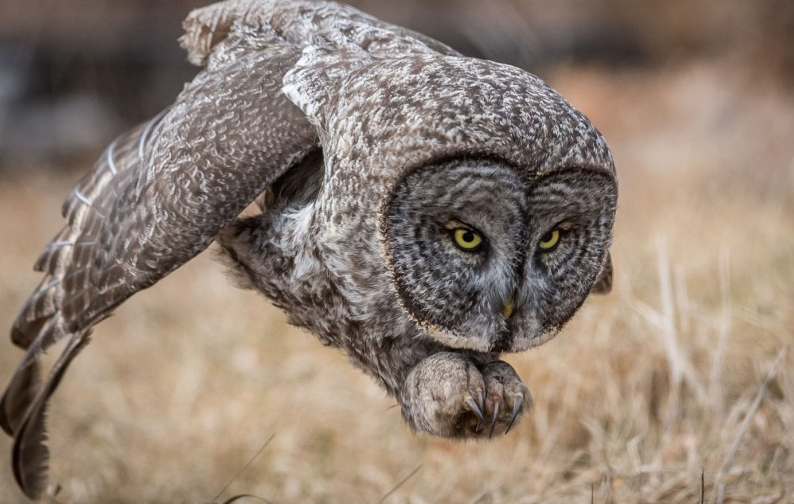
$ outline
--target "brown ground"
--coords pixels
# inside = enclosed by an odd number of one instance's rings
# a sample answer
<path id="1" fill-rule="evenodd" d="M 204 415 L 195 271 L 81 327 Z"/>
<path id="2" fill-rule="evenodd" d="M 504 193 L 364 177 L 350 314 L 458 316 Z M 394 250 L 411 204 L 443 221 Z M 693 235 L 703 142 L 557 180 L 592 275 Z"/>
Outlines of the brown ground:
<path id="1" fill-rule="evenodd" d="M 610 296 L 591 299 L 558 338 L 540 348 L 509 357 L 534 394 L 535 411 L 508 436 L 488 442 L 457 443 L 411 434 L 391 400 L 333 349 L 323 348 L 309 335 L 286 325 L 283 316 L 254 294 L 229 287 L 220 268 L 207 253 L 123 306 L 116 316 L 98 326 L 94 341 L 74 364 L 51 404 L 52 485 L 60 485 L 60 503 L 221 502 L 234 494 L 249 493 L 276 503 L 380 503 L 445 503 L 698 503 L 704 474 L 706 502 L 794 503 L 794 350 L 772 370 L 777 355 L 794 341 L 794 95 L 773 81 L 738 70 L 735 60 L 703 60 L 649 72 L 559 68 L 547 74 L 553 86 L 592 118 L 611 144 L 620 176 L 621 199 L 614 244 L 615 288 Z M 59 204 L 79 175 L 15 174 L 0 180 L 0 326 L 9 327 L 16 311 L 39 279 L 29 268 L 41 248 L 60 226 Z M 10 475 L 10 439 L 0 437 L 0 502 L 24 502 Z M 6 341 L 0 344 L 0 380 L 6 381 L 22 353 Z M 215 497 L 271 436 L 273 440 L 221 497 Z M 415 474 L 390 494 L 414 470 Z"/>

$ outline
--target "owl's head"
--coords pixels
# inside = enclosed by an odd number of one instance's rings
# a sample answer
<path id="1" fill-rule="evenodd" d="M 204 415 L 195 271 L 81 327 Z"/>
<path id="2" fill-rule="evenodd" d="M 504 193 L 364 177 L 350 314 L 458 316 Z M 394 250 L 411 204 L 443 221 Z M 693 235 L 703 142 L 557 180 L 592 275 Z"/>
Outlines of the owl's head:
<path id="1" fill-rule="evenodd" d="M 318 125 L 327 171 L 321 198 L 329 227 L 322 237 L 330 267 L 345 283 L 345 294 L 361 319 L 376 313 L 399 325 L 410 318 L 425 335 L 452 348 L 491 352 L 522 350 L 549 340 L 583 303 L 607 263 L 617 199 L 617 184 L 612 156 L 602 135 L 584 115 L 537 77 L 515 67 L 477 59 L 423 53 L 401 58 L 375 58 L 356 65 L 356 56 L 320 53 L 306 53 L 301 61 L 324 57 L 328 68 L 324 77 L 317 78 L 317 65 L 291 71 L 285 78 L 285 91 Z M 381 254 L 385 254 L 387 277 L 380 277 Z M 399 312 L 392 312 L 395 295 L 399 302 Z"/>
<path id="2" fill-rule="evenodd" d="M 615 176 L 608 170 L 577 166 L 563 167 L 536 177 L 526 177 L 524 171 L 499 159 L 473 158 L 442 161 L 412 169 L 398 182 L 382 214 L 381 233 L 388 259 L 391 277 L 403 307 L 426 335 L 450 347 L 486 351 L 520 351 L 550 340 L 583 303 L 607 262 L 617 198 Z"/>

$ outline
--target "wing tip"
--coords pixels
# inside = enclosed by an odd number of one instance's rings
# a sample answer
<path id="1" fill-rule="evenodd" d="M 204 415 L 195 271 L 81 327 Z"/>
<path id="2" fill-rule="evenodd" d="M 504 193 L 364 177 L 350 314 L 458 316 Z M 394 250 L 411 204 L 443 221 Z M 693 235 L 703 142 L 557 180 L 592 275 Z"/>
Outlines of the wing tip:
<path id="1" fill-rule="evenodd" d="M 90 330 L 72 334 L 71 339 L 52 369 L 46 382 L 42 386 L 39 377 L 40 373 L 36 349 L 31 349 L 12 380 L 3 402 L 8 401 L 16 414 L 14 417 L 4 419 L 7 426 L 13 428 L 15 422 L 20 422 L 15 432 L 12 462 L 15 479 L 23 493 L 30 499 L 38 499 L 46 488 L 50 454 L 46 444 L 48 437 L 46 430 L 47 405 L 50 397 L 56 390 L 71 361 L 89 341 Z M 21 392 L 17 393 L 13 384 L 20 379 Z M 23 416 L 17 413 L 24 410 Z M 9 411 L 4 409 L 4 415 Z"/>
<path id="2" fill-rule="evenodd" d="M 33 411 L 23 424 L 15 437 L 12 458 L 12 463 L 15 480 L 25 496 L 33 500 L 37 500 L 45 490 L 48 479 L 50 453 L 45 443 L 48 438 L 45 427 L 46 407 L 46 401 Z"/>
<path id="3" fill-rule="evenodd" d="M 7 413 L 6 412 L 7 404 L 6 406 L 6 397 L 5 393 L 1 399 L 0 397 L 0 428 L 10 437 L 14 437 L 14 430 L 12 426 Z"/>
<path id="4" fill-rule="evenodd" d="M 41 368 L 38 358 L 35 353 L 29 351 L 16 370 L 0 399 L 0 427 L 10 436 L 15 436 L 21 429 L 28 411 L 34 403 L 41 389 Z"/>
<path id="5" fill-rule="evenodd" d="M 18 368 L 0 399 L 0 425 L 5 433 L 14 438 L 12 453 L 12 466 L 15 480 L 25 496 L 33 500 L 38 499 L 46 488 L 49 463 L 49 451 L 45 444 L 47 437 L 45 425 L 46 397 L 42 398 L 42 391 L 40 375 L 40 365 L 35 352 L 29 352 Z"/>
<path id="6" fill-rule="evenodd" d="M 24 349 L 28 348 L 30 343 L 33 340 L 29 337 L 28 337 L 26 332 L 19 327 L 20 321 L 16 320 L 12 326 L 10 334 L 10 338 L 13 344 L 18 347 Z"/>
<path id="7" fill-rule="evenodd" d="M 13 344 L 20 348 L 27 350 L 38 340 L 42 340 L 42 350 L 46 349 L 62 335 L 62 331 L 56 333 L 56 321 L 54 320 L 58 315 L 57 311 L 36 313 L 30 311 L 27 304 L 14 322 L 10 332 L 10 338 Z M 46 338 L 41 338 L 43 333 Z"/>

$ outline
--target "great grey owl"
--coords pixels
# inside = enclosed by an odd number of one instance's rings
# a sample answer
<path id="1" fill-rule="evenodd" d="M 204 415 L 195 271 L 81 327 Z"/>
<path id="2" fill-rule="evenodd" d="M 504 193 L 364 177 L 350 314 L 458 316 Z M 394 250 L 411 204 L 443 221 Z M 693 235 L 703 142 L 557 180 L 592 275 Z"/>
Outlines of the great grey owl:
<path id="1" fill-rule="evenodd" d="M 27 350 L 1 401 L 0 424 L 14 439 L 13 466 L 18 483 L 29 497 L 39 496 L 45 484 L 48 456 L 44 420 L 46 404 L 73 358 L 87 344 L 92 327 L 135 292 L 147 288 L 217 240 L 239 284 L 258 290 L 288 315 L 290 322 L 313 332 L 322 343 L 343 349 L 354 363 L 377 380 L 400 404 L 405 421 L 415 430 L 452 438 L 486 437 L 507 432 L 531 405 L 529 390 L 499 353 L 522 351 L 552 338 L 592 292 L 608 288 L 612 273 L 608 254 L 618 193 L 613 162 L 605 140 L 586 117 L 534 75 L 510 66 L 462 56 L 439 42 L 336 3 L 307 0 L 229 0 L 190 13 L 181 42 L 191 62 L 204 67 L 167 110 L 113 142 L 63 205 L 67 225 L 48 246 L 34 267 L 46 276 L 22 309 L 11 331 L 13 343 Z M 62 337 L 69 341 L 45 380 L 41 377 L 39 355 Z M 254 200 L 260 201 L 261 214 L 242 218 L 240 213 Z"/>

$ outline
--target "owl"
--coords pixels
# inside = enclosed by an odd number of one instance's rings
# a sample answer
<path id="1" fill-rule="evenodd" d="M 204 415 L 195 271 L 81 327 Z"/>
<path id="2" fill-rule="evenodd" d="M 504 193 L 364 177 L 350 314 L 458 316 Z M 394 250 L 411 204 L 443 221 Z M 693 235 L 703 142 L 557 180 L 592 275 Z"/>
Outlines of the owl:
<path id="1" fill-rule="evenodd" d="M 484 438 L 508 432 L 532 406 L 529 390 L 500 353 L 523 351 L 552 339 L 592 292 L 608 291 L 611 280 L 610 244 L 617 201 L 616 171 L 606 141 L 587 118 L 536 76 L 514 67 L 467 57 L 428 37 L 381 21 L 343 4 L 310 0 L 231 0 L 193 11 L 184 23 L 186 33 L 180 40 L 191 62 L 203 68 L 167 110 L 112 142 L 89 173 L 68 196 L 62 210 L 68 224 L 46 248 L 34 266 L 45 277 L 15 320 L 10 337 L 26 351 L 0 402 L 0 426 L 14 439 L 13 464 L 16 480 L 27 497 L 38 497 L 45 486 L 48 458 L 44 420 L 47 403 L 74 357 L 87 345 L 92 328 L 131 295 L 150 286 L 215 242 L 238 285 L 256 290 L 285 312 L 291 323 L 309 330 L 324 344 L 342 349 L 353 363 L 376 380 L 399 403 L 405 421 L 413 430 L 449 438 Z M 61 338 L 68 342 L 47 376 L 41 374 L 40 355 Z M 241 211 L 257 200 L 261 212 L 243 217 Z"/>

